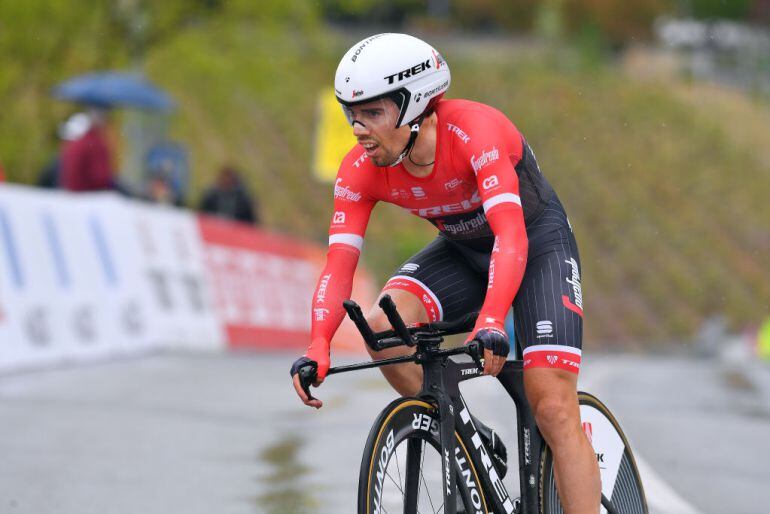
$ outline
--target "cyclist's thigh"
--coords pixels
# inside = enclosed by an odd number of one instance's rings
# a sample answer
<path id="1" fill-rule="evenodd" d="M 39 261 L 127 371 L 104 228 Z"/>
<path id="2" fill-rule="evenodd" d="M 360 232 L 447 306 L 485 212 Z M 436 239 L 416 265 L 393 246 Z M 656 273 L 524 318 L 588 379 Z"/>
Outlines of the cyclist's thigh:
<path id="1" fill-rule="evenodd" d="M 417 297 L 425 309 L 429 321 L 448 320 L 457 319 L 471 312 L 479 310 L 483 302 L 486 286 L 486 278 L 475 271 L 462 254 L 444 238 L 439 236 L 428 245 L 409 259 L 392 275 L 383 288 L 383 293 L 392 290 L 402 290 L 410 293 Z"/>
<path id="2" fill-rule="evenodd" d="M 581 358 L 583 309 L 580 275 L 580 264 L 575 238 L 566 222 L 563 226 L 549 227 L 530 237 L 530 251 L 526 271 L 514 302 L 515 328 L 517 338 L 523 349 L 524 368 L 543 367 L 555 368 L 578 372 Z"/>

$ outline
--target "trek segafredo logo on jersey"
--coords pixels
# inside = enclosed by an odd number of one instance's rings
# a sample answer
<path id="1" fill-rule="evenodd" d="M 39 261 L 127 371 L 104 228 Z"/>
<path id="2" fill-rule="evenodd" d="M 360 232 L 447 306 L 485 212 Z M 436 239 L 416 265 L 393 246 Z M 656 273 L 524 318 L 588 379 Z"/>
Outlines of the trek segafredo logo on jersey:
<path id="1" fill-rule="evenodd" d="M 577 261 L 573 257 L 569 260 L 564 261 L 571 266 L 571 278 L 565 278 L 566 282 L 572 285 L 574 296 L 574 304 L 582 310 L 583 309 L 582 292 L 579 269 Z"/>
<path id="2" fill-rule="evenodd" d="M 334 199 L 341 199 L 354 202 L 358 202 L 362 197 L 362 193 L 353 191 L 347 186 L 342 186 L 340 183 L 342 182 L 342 178 L 337 178 L 334 189 Z"/>
<path id="3" fill-rule="evenodd" d="M 447 123 L 447 127 L 449 131 L 455 134 L 463 143 L 467 144 L 471 138 L 459 127 L 451 123 Z"/>
<path id="4" fill-rule="evenodd" d="M 477 159 L 475 155 L 473 155 L 470 160 L 470 163 L 474 171 L 474 173 L 478 174 L 480 170 L 499 159 L 499 151 L 495 146 L 491 150 L 487 151 L 482 151 L 481 155 Z"/>
<path id="5" fill-rule="evenodd" d="M 475 191 L 470 199 L 464 200 L 461 202 L 417 209 L 407 209 L 412 213 L 424 218 L 438 216 L 445 214 L 461 213 L 470 211 L 479 206 L 482 202 L 478 191 Z"/>

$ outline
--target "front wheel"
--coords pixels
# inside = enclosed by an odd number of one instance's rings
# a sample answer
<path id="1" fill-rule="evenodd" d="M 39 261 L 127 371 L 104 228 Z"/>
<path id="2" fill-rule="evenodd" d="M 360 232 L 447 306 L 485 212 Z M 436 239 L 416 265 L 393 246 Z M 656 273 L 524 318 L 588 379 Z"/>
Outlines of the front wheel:
<path id="1" fill-rule="evenodd" d="M 601 513 L 612 512 L 626 514 L 647 514 L 648 510 L 645 496 L 637 466 L 628 442 L 617 421 L 607 408 L 596 398 L 588 393 L 578 392 L 582 425 L 594 448 L 600 469 L 603 499 Z M 546 445 L 543 450 L 541 461 L 540 482 L 540 514 L 562 514 L 563 510 L 558 497 L 554 473 L 553 458 L 550 448 Z"/>
<path id="2" fill-rule="evenodd" d="M 437 408 L 430 403 L 416 398 L 400 398 L 385 408 L 373 425 L 364 450 L 359 478 L 358 501 L 358 514 L 398 513 L 413 514 L 434 514 L 444 512 L 443 484 L 440 434 Z M 456 433 L 455 459 L 459 473 L 456 482 L 458 486 L 458 512 L 488 512 L 487 505 L 478 477 L 467 450 Z"/>

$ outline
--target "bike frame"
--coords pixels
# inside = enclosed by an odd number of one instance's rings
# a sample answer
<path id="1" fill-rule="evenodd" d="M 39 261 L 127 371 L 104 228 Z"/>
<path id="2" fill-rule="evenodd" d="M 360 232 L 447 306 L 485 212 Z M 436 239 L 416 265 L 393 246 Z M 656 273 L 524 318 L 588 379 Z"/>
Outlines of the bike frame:
<path id="1" fill-rule="evenodd" d="M 444 494 L 444 509 L 446 514 L 455 514 L 458 489 L 466 502 L 475 505 L 471 488 L 480 486 L 487 500 L 486 511 L 498 514 L 514 514 L 514 504 L 494 466 L 488 450 L 483 443 L 459 389 L 459 383 L 480 376 L 483 370 L 480 358 L 482 350 L 475 342 L 463 347 L 443 350 L 439 348 L 444 336 L 467 332 L 475 320 L 475 314 L 453 323 L 440 322 L 406 327 L 389 295 L 384 295 L 379 303 L 391 323 L 393 330 L 375 334 L 365 320 L 360 308 L 354 301 L 345 301 L 343 305 L 368 346 L 375 351 L 400 346 L 416 347 L 416 352 L 412 355 L 332 368 L 328 370 L 328 375 L 401 363 L 413 362 L 423 367 L 423 386 L 417 397 L 436 405 L 441 442 L 442 474 L 445 480 Z M 497 378 L 515 404 L 517 424 L 521 514 L 539 514 L 539 483 L 543 452 L 545 444 L 525 395 L 523 379 L 523 360 L 506 361 Z M 312 399 L 309 388 L 315 380 L 315 362 L 298 371 L 301 385 L 308 397 Z M 455 451 L 455 431 L 468 452 L 475 474 L 464 468 Z M 407 459 L 421 452 L 419 444 L 410 444 L 407 449 Z M 617 514 L 612 504 L 602 494 L 602 504 L 610 514 Z M 472 356 L 472 361 L 456 362 L 450 358 L 459 354 Z M 406 508 L 417 503 L 417 496 L 405 498 Z M 419 480 L 414 473 L 407 471 L 407 481 Z M 477 476 L 480 484 L 475 484 L 472 476 Z M 463 481 L 456 483 L 457 477 L 463 477 Z M 483 511 L 477 507 L 475 514 Z"/>
<path id="2" fill-rule="evenodd" d="M 473 362 L 457 362 L 447 357 L 444 362 L 435 360 L 423 363 L 423 387 L 418 397 L 430 400 L 437 405 L 442 447 L 441 456 L 455 455 L 455 439 L 452 434 L 457 431 L 470 456 L 480 484 L 473 484 L 473 475 L 455 458 L 450 459 L 453 468 L 449 473 L 443 468 L 444 476 L 454 481 L 455 477 L 465 477 L 465 482 L 456 485 L 449 482 L 445 492 L 445 511 L 449 514 L 454 514 L 456 502 L 454 491 L 459 490 L 467 500 L 471 500 L 471 488 L 475 486 L 481 488 L 488 503 L 486 507 L 489 512 L 512 514 L 514 510 L 513 498 L 509 494 L 492 463 L 489 451 L 483 443 L 470 415 L 470 411 L 459 390 L 459 382 L 478 377 L 482 370 Z M 507 361 L 497 378 L 515 403 L 519 450 L 518 454 L 521 500 L 521 514 L 534 514 L 538 513 L 538 480 L 543 441 L 524 393 L 523 378 L 523 361 Z M 444 457 L 444 467 L 447 461 Z"/>

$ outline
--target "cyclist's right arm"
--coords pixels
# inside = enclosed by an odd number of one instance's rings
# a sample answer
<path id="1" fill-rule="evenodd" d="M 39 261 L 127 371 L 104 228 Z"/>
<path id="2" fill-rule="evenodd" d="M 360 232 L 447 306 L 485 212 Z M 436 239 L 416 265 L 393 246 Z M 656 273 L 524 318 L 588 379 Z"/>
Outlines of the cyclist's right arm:
<path id="1" fill-rule="evenodd" d="M 362 170 L 351 167 L 348 162 L 343 162 L 335 184 L 334 193 L 334 207 L 329 232 L 329 245 L 326 264 L 319 278 L 312 301 L 311 343 L 305 355 L 306 358 L 317 363 L 317 374 L 319 382 L 324 379 L 330 363 L 329 352 L 330 341 L 345 316 L 343 301 L 350 298 L 355 270 L 358 262 L 363 243 L 363 239 L 372 209 L 377 201 L 367 192 Z"/>

